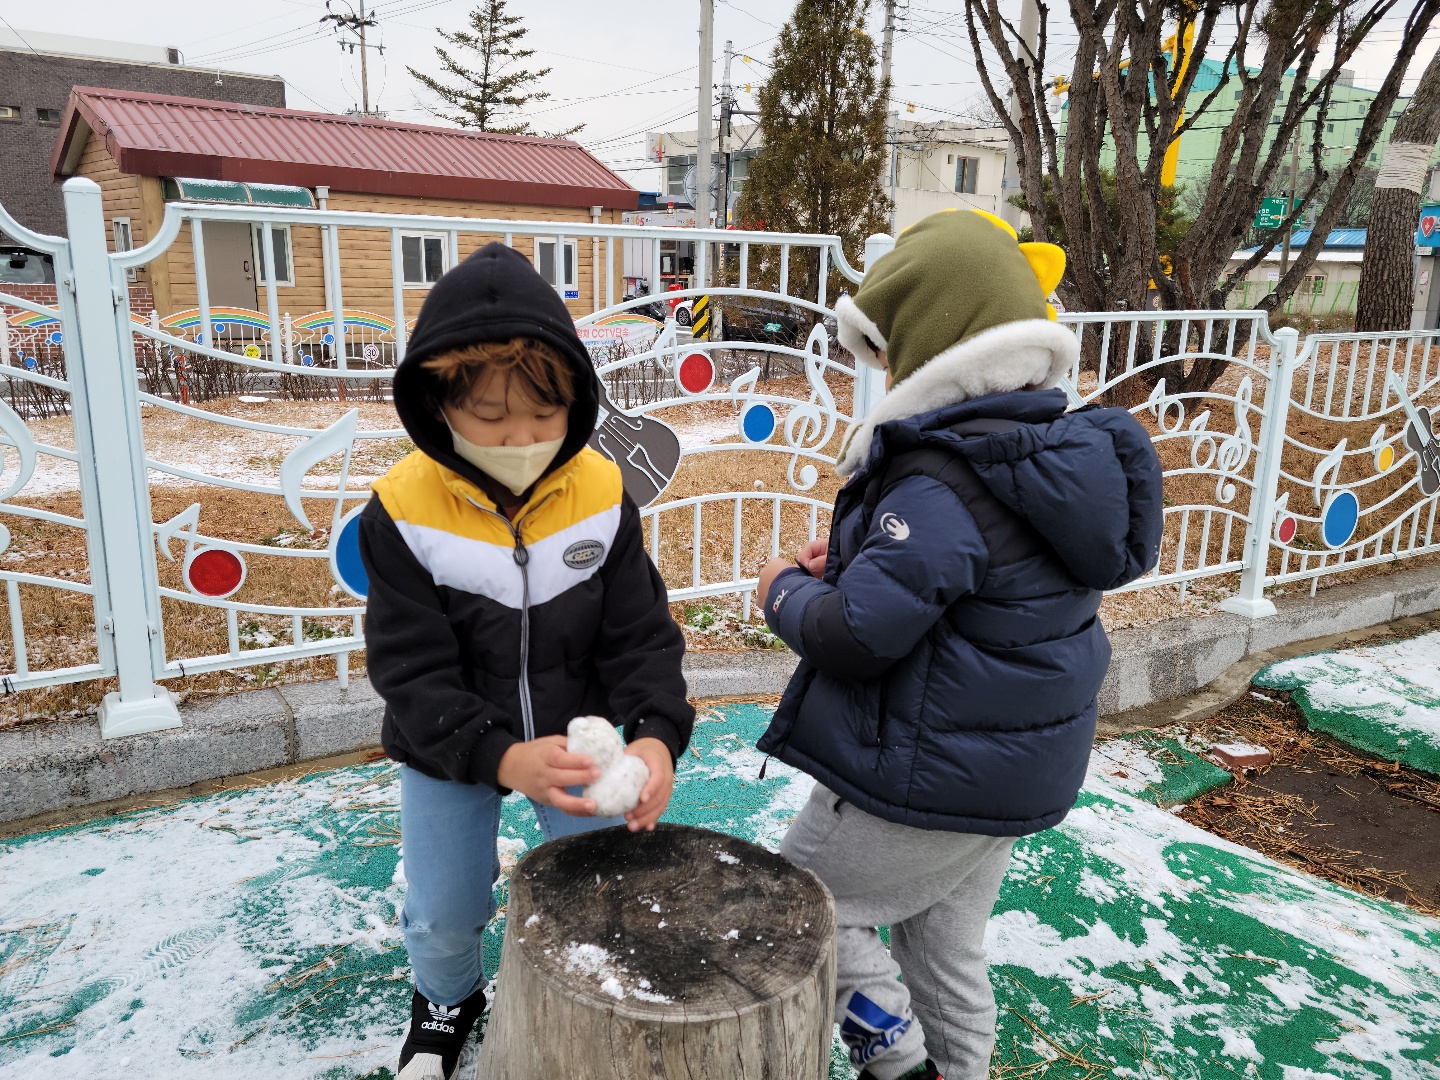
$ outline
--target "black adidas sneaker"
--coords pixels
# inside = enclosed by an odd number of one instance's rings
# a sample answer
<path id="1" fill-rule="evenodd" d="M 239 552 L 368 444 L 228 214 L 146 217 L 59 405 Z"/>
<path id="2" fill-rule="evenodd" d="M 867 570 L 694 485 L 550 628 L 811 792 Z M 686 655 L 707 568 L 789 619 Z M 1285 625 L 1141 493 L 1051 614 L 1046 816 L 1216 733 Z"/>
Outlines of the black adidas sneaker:
<path id="1" fill-rule="evenodd" d="M 921 1065 L 917 1066 L 903 1074 L 896 1080 L 944 1080 L 933 1061 L 928 1060 Z M 874 1080 L 873 1075 L 867 1070 L 859 1075 L 858 1080 Z"/>
<path id="2" fill-rule="evenodd" d="M 430 1002 L 416 990 L 412 998 L 412 1017 L 408 1035 L 401 1049 L 397 1080 L 451 1080 L 457 1068 L 462 1050 L 475 1024 L 486 1007 L 486 995 L 481 988 L 460 1004 L 449 1006 Z"/>

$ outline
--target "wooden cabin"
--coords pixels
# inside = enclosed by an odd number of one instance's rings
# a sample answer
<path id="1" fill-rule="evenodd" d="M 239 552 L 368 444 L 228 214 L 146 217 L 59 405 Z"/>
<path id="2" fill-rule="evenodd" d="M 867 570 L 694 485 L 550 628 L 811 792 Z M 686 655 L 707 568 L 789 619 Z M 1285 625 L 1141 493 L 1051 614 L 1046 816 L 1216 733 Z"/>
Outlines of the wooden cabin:
<path id="1" fill-rule="evenodd" d="M 576 142 L 497 134 L 349 116 L 78 86 L 70 96 L 52 161 L 54 179 L 85 175 L 100 184 L 112 251 L 139 247 L 156 234 L 170 200 L 549 222 L 620 223 L 622 212 L 636 209 L 639 193 Z M 205 272 L 211 308 L 262 312 L 268 307 L 258 224 L 229 221 L 203 223 Z M 281 310 L 296 319 L 331 308 L 320 227 L 273 226 L 277 294 Z M 340 228 L 337 237 L 343 307 L 394 316 L 391 237 L 389 230 Z M 604 244 L 567 238 L 567 252 L 557 252 L 555 241 L 526 235 L 522 226 L 511 240 L 561 292 L 575 318 L 605 303 Z M 439 228 L 404 230 L 399 238 L 406 319 L 414 319 L 432 281 L 495 236 L 464 235 Z M 191 230 L 185 228 L 162 257 L 134 271 L 136 284 L 148 288 L 162 321 L 198 306 Z M 623 261 L 617 248 L 614 270 L 616 298 L 623 287 Z"/>

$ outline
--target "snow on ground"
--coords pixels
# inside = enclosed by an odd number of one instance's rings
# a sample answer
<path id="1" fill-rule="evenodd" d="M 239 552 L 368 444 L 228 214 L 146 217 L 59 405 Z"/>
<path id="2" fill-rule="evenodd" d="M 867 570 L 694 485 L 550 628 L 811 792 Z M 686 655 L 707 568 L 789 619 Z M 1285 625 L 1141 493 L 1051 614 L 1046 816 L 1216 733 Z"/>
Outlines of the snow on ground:
<path id="1" fill-rule="evenodd" d="M 148 459 L 188 471 L 246 483 L 277 485 L 280 462 L 305 437 L 255 430 L 183 415 L 153 406 L 143 406 L 142 421 Z M 222 415 L 261 423 L 322 430 L 351 407 L 339 402 L 286 402 L 246 395 L 198 406 Z M 347 485 L 363 490 L 409 448 L 389 440 L 357 440 Z M 78 468 L 75 463 L 42 451 L 37 457 L 35 471 L 23 490 L 24 497 L 41 497 L 79 490 Z M 69 417 L 30 421 L 27 426 L 39 443 L 66 450 L 75 449 Z M 360 401 L 359 431 L 399 430 L 398 419 L 388 405 Z M 306 479 L 305 487 L 335 488 L 340 457 L 320 464 Z M 150 471 L 150 482 L 157 485 L 185 485 L 196 481 L 158 470 Z M 13 449 L 6 456 L 3 482 L 7 485 L 14 479 L 17 462 Z"/>
<path id="2" fill-rule="evenodd" d="M 662 416 L 658 417 L 675 431 L 683 448 L 687 449 L 735 440 L 739 437 L 737 413 L 726 405 L 707 413 L 700 413 L 682 418 Z"/>
<path id="3" fill-rule="evenodd" d="M 283 456 L 303 441 L 302 437 L 253 430 L 186 416 L 151 406 L 141 408 L 148 458 L 194 472 L 245 483 L 275 485 Z M 253 394 L 198 406 L 245 420 L 295 427 L 323 429 L 347 408 L 339 402 L 278 402 Z M 703 403 L 662 411 L 660 418 L 673 428 L 685 449 L 738 439 L 737 411 L 727 403 Z M 41 451 L 33 474 L 23 490 L 25 497 L 43 497 L 79 490 L 78 466 L 73 462 Z M 347 485 L 364 490 L 410 447 L 388 448 L 385 441 L 359 440 Z M 38 442 L 65 450 L 75 449 L 69 417 L 30 421 L 29 426 Z M 399 422 L 390 406 L 361 401 L 360 431 L 399 430 Z M 335 487 L 339 456 L 309 474 L 306 487 Z M 152 469 L 150 483 L 160 485 L 190 484 L 193 480 Z M 5 457 L 3 485 L 14 479 L 17 462 L 13 449 Z"/>
<path id="4" fill-rule="evenodd" d="M 1091 755 L 1089 777 L 1098 778 L 1127 794 L 1138 795 L 1164 780 L 1164 770 L 1158 761 L 1139 743 L 1124 739 L 1116 739 L 1095 745 Z"/>
<path id="5" fill-rule="evenodd" d="M 1271 665 L 1255 678 L 1256 685 L 1290 691 L 1311 725 L 1368 752 L 1440 775 L 1440 631 L 1405 640 L 1305 656 Z"/>
<path id="6" fill-rule="evenodd" d="M 388 1076 L 408 1012 L 408 973 L 396 916 L 404 887 L 396 827 L 398 784 L 394 767 L 384 763 L 338 770 L 0 843 L 0 1080 L 85 1078 L 331 1080 Z M 1435 1078 L 1440 1057 L 1440 924 L 1398 906 L 1360 896 L 1233 846 L 1117 789 L 1103 774 L 1118 762 L 1138 777 L 1155 771 L 1129 752 L 1099 765 L 1076 809 L 1061 827 L 1019 842 L 987 938 L 1001 1018 L 997 1064 L 1034 1075 L 1207 1078 L 1211 1076 Z M 763 706 L 737 705 L 706 710 L 682 763 L 670 820 L 707 825 L 773 847 L 809 794 L 811 780 L 771 760 L 764 780 L 753 744 L 769 717 Z M 498 968 L 507 873 L 541 836 L 525 801 L 511 797 L 502 809 L 500 912 L 484 936 L 486 970 Z M 623 979 L 612 957 L 575 954 L 584 977 Z M 831 1077 L 846 1080 L 855 1074 L 837 1051 Z"/>

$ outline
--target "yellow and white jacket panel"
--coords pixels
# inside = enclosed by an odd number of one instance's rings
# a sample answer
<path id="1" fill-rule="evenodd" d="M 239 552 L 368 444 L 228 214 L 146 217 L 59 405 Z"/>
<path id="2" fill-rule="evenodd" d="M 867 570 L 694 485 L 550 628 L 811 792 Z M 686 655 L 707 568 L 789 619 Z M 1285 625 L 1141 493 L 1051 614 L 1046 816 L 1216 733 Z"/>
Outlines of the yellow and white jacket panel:
<path id="1" fill-rule="evenodd" d="M 680 669 L 684 640 L 669 614 L 665 587 L 644 549 L 638 509 L 624 494 L 619 471 L 612 462 L 587 447 L 542 480 L 511 523 L 477 485 L 420 452 L 410 454 L 373 486 L 375 494 L 361 519 L 361 550 L 371 579 L 366 624 L 368 668 L 372 684 L 388 704 L 381 740 L 390 756 L 440 778 L 497 785 L 499 757 L 524 734 L 521 686 L 527 682 L 535 737 L 563 733 L 571 717 L 592 711 L 624 725 L 626 738 L 660 737 L 677 756 L 687 744 L 693 719 Z"/>

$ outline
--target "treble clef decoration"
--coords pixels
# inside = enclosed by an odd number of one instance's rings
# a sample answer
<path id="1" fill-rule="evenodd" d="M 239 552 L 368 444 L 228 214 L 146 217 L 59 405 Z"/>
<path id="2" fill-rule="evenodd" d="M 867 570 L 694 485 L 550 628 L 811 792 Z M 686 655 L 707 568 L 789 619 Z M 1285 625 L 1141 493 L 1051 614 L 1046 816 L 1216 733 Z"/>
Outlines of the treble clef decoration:
<path id="1" fill-rule="evenodd" d="M 808 490 L 816 484 L 819 476 L 816 465 L 808 463 L 801 467 L 798 480 L 795 471 L 801 451 L 814 451 L 826 445 L 833 435 L 838 420 L 833 395 L 825 381 L 823 365 L 828 358 L 828 336 L 823 323 L 816 323 L 805 344 L 805 373 L 811 390 L 808 403 L 794 407 L 786 419 L 784 430 L 786 442 L 796 451 L 789 464 L 788 477 L 792 485 L 799 490 Z"/>

